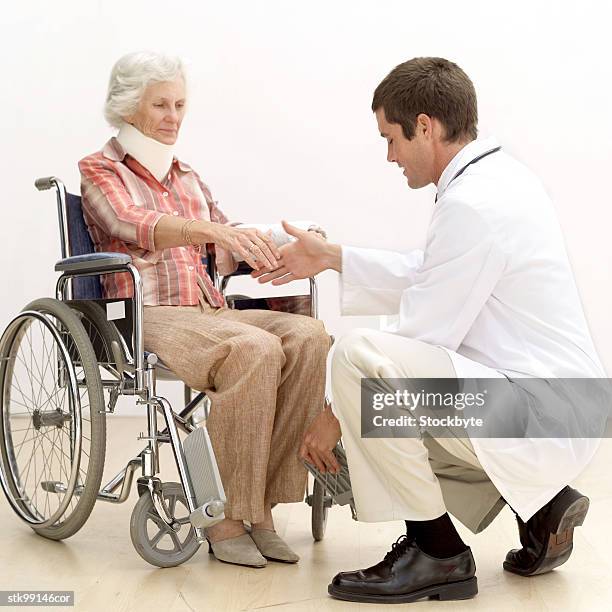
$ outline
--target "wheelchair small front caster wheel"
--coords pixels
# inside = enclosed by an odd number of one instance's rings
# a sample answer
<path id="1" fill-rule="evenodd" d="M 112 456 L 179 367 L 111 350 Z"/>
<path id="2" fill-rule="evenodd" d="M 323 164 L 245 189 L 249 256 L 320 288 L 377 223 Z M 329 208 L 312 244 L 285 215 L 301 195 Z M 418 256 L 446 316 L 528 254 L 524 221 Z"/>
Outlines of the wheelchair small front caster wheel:
<path id="1" fill-rule="evenodd" d="M 168 512 L 180 526 L 179 531 L 175 531 L 162 520 L 155 509 L 149 491 L 142 494 L 134 508 L 130 522 L 130 534 L 133 545 L 140 556 L 149 563 L 158 567 L 172 567 L 180 565 L 188 560 L 195 554 L 199 547 L 194 530 L 189 520 L 189 512 L 186 499 L 182 487 L 179 483 L 162 483 L 162 496 Z"/>

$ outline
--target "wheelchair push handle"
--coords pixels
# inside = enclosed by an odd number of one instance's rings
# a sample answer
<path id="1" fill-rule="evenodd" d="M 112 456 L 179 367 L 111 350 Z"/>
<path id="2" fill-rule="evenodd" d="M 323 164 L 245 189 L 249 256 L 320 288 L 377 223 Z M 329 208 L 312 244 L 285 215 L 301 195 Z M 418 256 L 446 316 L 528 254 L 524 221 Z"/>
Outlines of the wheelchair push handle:
<path id="1" fill-rule="evenodd" d="M 57 180 L 53 175 L 48 177 L 42 177 L 35 180 L 35 187 L 40 191 L 46 190 L 50 189 L 56 185 Z"/>

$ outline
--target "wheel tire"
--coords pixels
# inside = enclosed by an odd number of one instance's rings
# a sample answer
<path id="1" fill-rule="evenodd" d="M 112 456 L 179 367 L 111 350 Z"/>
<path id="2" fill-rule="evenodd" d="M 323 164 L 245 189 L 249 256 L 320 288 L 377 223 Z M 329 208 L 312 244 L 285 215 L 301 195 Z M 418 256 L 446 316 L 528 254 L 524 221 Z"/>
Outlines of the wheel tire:
<path id="1" fill-rule="evenodd" d="M 181 518 L 175 517 L 182 525 L 180 532 L 176 536 L 182 547 L 177 551 L 176 541 L 169 535 L 171 531 L 160 518 L 155 509 L 149 491 L 144 492 L 137 502 L 132 513 L 130 523 L 130 536 L 135 549 L 142 558 L 152 565 L 163 568 L 177 566 L 187 561 L 196 553 L 200 546 L 189 520 L 189 512 L 185 496 L 182 487 L 179 483 L 169 482 L 162 484 L 162 495 L 165 501 L 175 499 L 174 507 L 170 506 L 171 514 L 175 515 L 176 502 L 180 502 L 186 511 L 186 517 Z M 162 549 L 157 548 L 157 542 L 154 546 L 152 542 L 164 529 L 165 531 L 158 543 L 169 537 L 174 540 L 174 550 Z M 149 536 L 147 523 L 150 521 L 160 529 L 154 537 Z M 189 531 L 182 542 L 178 536 L 186 527 Z"/>
<path id="2" fill-rule="evenodd" d="M 75 357 L 80 364 L 79 368 L 87 381 L 86 390 L 89 408 L 90 426 L 88 431 L 90 438 L 86 472 L 80 468 L 83 463 L 83 444 L 79 460 L 79 471 L 85 473 L 82 489 L 79 495 L 74 495 L 74 491 L 68 492 L 76 502 L 73 506 L 72 500 L 59 519 L 53 525 L 38 528 L 36 524 L 28 523 L 36 533 L 44 537 L 55 540 L 61 540 L 72 536 L 85 524 L 95 504 L 103 473 L 106 445 L 106 427 L 103 392 L 98 364 L 88 336 L 77 314 L 65 303 L 49 298 L 42 298 L 29 303 L 23 310 L 30 310 L 49 315 L 55 319 L 56 326 L 61 326 L 60 333 L 67 335 L 65 343 L 74 366 Z M 0 399 L 2 411 L 11 408 L 4 405 L 7 373 L 13 375 L 7 364 L 0 367 Z M 3 427 L 0 421 L 0 447 L 3 473 L 7 473 L 8 460 L 6 447 L 7 441 Z M 16 333 L 8 347 L 8 354 L 18 334 Z M 79 390 L 79 396 L 83 398 L 83 391 Z M 81 437 L 86 432 L 82 426 Z"/>
<path id="3" fill-rule="evenodd" d="M 311 522 L 312 535 L 315 541 L 321 541 L 323 538 L 325 533 L 329 508 L 325 505 L 325 489 L 316 479 L 314 482 L 312 497 Z"/>

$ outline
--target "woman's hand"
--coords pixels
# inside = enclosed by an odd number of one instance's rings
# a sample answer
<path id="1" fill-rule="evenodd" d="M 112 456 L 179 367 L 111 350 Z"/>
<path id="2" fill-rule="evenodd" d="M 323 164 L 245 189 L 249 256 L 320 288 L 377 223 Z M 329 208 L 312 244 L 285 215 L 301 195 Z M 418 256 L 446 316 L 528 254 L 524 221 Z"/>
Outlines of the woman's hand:
<path id="1" fill-rule="evenodd" d="M 333 413 L 329 404 L 326 404 L 324 409 L 314 420 L 306 431 L 299 453 L 300 458 L 316 466 L 320 473 L 324 473 L 328 471 L 335 474 L 339 472 L 340 466 L 333 452 L 333 450 L 341 437 L 341 432 L 340 425 Z"/>
<path id="2" fill-rule="evenodd" d="M 269 235 L 263 234 L 260 230 L 249 228 L 239 228 L 226 225 L 214 224 L 212 235 L 212 242 L 230 252 L 238 254 L 255 270 L 272 271 L 279 267 L 280 252 Z"/>

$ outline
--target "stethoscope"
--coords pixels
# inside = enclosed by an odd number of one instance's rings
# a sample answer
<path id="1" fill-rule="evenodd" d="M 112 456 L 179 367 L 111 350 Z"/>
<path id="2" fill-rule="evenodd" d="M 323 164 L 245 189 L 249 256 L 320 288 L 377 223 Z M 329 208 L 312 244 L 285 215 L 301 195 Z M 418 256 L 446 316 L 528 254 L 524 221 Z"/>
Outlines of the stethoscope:
<path id="1" fill-rule="evenodd" d="M 492 154 L 501 150 L 501 146 L 498 146 L 478 156 L 472 160 L 460 169 L 450 180 L 447 184 L 447 187 L 467 169 L 471 165 L 476 163 L 482 159 Z M 438 194 L 436 194 L 435 201 L 436 203 L 438 199 Z"/>

